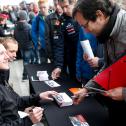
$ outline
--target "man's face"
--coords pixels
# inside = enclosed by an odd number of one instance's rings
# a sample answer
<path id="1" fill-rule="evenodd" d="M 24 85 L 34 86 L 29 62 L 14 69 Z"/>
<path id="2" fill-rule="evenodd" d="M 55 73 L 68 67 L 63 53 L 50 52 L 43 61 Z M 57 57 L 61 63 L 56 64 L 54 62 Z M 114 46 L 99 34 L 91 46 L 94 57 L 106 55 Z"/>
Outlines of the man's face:
<path id="1" fill-rule="evenodd" d="M 77 12 L 75 16 L 75 20 L 83 27 L 84 27 L 84 28 L 86 31 L 91 33 L 97 36 L 99 35 L 105 26 L 106 22 L 106 19 L 104 15 L 103 14 L 102 15 L 100 11 L 100 15 L 99 13 L 96 19 L 96 21 L 86 20 L 80 12 Z"/>
<path id="2" fill-rule="evenodd" d="M 55 10 L 59 13 L 57 14 L 62 14 L 63 12 L 62 8 L 61 7 L 58 3 L 55 3 Z"/>
<path id="3" fill-rule="evenodd" d="M 34 9 L 34 5 L 31 3 L 29 6 L 29 11 L 33 11 Z"/>
<path id="4" fill-rule="evenodd" d="M 64 2 L 59 2 L 60 6 L 62 7 L 63 11 L 64 14 L 68 15 L 69 5 L 69 1 L 67 0 L 62 1 Z"/>
<path id="5" fill-rule="evenodd" d="M 47 16 L 48 14 L 48 7 L 47 3 L 41 3 L 40 5 L 39 3 L 39 8 L 41 13 L 43 16 Z"/>
<path id="6" fill-rule="evenodd" d="M 9 56 L 8 56 L 5 48 L 1 43 L 0 45 L 0 63 L 7 63 L 9 58 Z"/>
<path id="7" fill-rule="evenodd" d="M 18 50 L 18 45 L 14 43 L 10 43 L 12 42 L 8 43 L 7 44 L 8 48 L 7 49 L 7 54 L 9 57 L 9 61 L 14 61 L 12 60 L 16 59 L 16 54 Z"/>

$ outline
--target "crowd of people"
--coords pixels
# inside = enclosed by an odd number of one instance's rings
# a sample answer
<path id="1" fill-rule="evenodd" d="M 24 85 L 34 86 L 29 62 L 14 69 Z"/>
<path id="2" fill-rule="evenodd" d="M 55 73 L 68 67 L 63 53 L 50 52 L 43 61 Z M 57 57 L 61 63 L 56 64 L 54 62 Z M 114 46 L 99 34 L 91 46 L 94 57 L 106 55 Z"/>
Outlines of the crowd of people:
<path id="1" fill-rule="evenodd" d="M 25 108 L 32 106 L 38 106 L 40 100 L 53 100 L 51 96 L 58 93 L 54 91 L 49 91 L 40 93 L 40 94 L 23 97 L 21 97 L 15 93 L 8 83 L 9 77 L 9 63 L 16 59 L 16 55 L 19 49 L 23 60 L 23 64 L 24 68 L 23 71 L 22 80 L 28 79 L 27 71 L 25 69 L 26 64 L 39 64 L 51 62 L 55 66 L 52 72 L 51 76 L 53 80 L 58 79 L 63 71 L 66 74 L 73 80 L 84 86 L 82 89 L 75 93 L 75 99 L 73 99 L 75 104 L 79 104 L 85 97 L 88 91 L 89 93 L 88 87 L 93 87 L 103 89 L 103 88 L 92 80 L 93 77 L 98 74 L 119 59 L 120 56 L 125 53 L 126 47 L 126 11 L 116 4 L 118 3 L 113 0 L 54 0 L 54 7 L 49 7 L 46 0 L 38 0 L 38 6 L 34 3 L 26 4 L 26 2 L 24 1 L 20 3 L 20 8 L 15 6 L 11 7 L 5 8 L 0 12 L 0 77 L 0 103 L 1 101 L 0 110 L 0 125 L 2 126 L 6 125 L 11 126 L 21 126 L 30 125 L 41 121 L 43 113 L 43 109 L 40 107 L 35 107 L 33 113 L 29 113 L 29 118 L 25 119 L 21 119 L 18 114 L 18 110 L 25 110 Z M 125 120 L 126 106 L 126 87 L 117 87 L 109 90 L 105 93 L 93 97 L 95 98 L 106 107 L 109 113 L 109 125 L 117 126 L 118 124 L 125 125 Z M 94 58 L 90 59 L 81 46 L 80 42 L 85 40 L 89 40 L 92 50 L 94 54 Z M 13 28 L 8 27 L 7 20 L 9 20 L 14 24 Z"/>

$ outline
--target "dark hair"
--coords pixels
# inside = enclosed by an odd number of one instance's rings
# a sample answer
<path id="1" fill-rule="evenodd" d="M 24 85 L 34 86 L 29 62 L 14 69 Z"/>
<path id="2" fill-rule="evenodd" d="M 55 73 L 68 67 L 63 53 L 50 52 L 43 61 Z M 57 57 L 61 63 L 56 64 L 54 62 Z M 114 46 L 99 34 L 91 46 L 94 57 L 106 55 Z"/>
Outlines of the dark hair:
<path id="1" fill-rule="evenodd" d="M 111 15 L 113 7 L 113 2 L 112 4 L 111 0 L 78 0 L 74 7 L 72 15 L 73 17 L 74 18 L 77 12 L 80 12 L 82 14 L 85 19 L 95 21 L 97 17 L 96 12 L 97 10 L 101 10 L 104 14 L 104 15 L 108 16 Z"/>

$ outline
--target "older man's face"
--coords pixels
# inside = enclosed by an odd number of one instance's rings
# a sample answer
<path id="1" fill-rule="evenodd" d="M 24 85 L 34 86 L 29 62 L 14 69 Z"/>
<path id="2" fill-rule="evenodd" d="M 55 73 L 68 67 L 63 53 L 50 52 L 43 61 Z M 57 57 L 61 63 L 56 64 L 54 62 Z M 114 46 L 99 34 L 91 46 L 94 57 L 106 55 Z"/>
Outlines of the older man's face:
<path id="1" fill-rule="evenodd" d="M 81 13 L 79 12 L 77 12 L 75 16 L 75 20 L 83 27 L 84 27 L 84 28 L 86 31 L 91 33 L 97 36 L 101 33 L 102 30 L 105 26 L 107 22 L 107 19 L 101 11 L 100 11 L 96 14 L 98 14 L 96 20 L 94 21 L 89 20 L 85 19 Z"/>

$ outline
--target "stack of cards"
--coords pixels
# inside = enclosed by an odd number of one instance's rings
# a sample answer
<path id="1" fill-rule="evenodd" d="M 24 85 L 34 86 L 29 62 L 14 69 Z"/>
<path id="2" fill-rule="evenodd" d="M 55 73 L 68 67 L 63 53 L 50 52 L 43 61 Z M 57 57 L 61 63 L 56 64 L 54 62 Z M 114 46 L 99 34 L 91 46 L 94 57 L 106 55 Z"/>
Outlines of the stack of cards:
<path id="1" fill-rule="evenodd" d="M 55 95 L 53 96 L 56 101 L 60 107 L 69 106 L 73 104 L 73 100 L 65 93 L 64 92 L 62 93 L 58 93 L 58 95 Z"/>
<path id="2" fill-rule="evenodd" d="M 48 71 L 37 71 L 37 77 L 38 77 L 40 81 L 45 81 L 50 79 L 48 78 L 49 76 L 47 72 Z"/>

